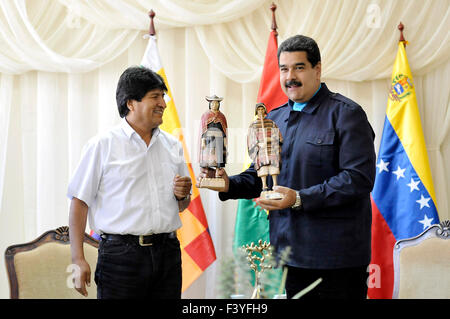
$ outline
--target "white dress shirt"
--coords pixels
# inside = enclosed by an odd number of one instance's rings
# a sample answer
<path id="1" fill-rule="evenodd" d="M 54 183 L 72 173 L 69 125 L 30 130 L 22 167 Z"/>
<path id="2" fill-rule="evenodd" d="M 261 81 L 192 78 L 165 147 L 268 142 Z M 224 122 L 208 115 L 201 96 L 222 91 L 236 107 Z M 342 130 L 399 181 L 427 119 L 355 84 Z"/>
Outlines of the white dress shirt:
<path id="1" fill-rule="evenodd" d="M 176 138 L 158 128 L 154 129 L 148 148 L 145 142 L 124 119 L 120 124 L 109 131 L 93 138 L 85 145 L 80 162 L 69 183 L 67 196 L 71 199 L 75 197 L 88 204 L 88 215 L 90 228 L 97 233 L 145 235 L 149 234 L 171 232 L 181 227 L 178 204 L 173 191 L 173 180 L 176 174 L 183 176 L 190 176 L 184 159 L 182 145 Z"/>

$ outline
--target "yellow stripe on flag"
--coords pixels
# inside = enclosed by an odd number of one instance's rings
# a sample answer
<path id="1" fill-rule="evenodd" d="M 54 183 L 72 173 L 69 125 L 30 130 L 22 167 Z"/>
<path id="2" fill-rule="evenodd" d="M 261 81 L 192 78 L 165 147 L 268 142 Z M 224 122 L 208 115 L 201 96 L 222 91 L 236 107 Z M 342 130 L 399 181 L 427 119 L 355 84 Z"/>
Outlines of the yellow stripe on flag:
<path id="1" fill-rule="evenodd" d="M 166 104 L 167 106 L 163 116 L 163 122 L 160 126 L 161 129 L 177 137 L 180 142 L 182 143 L 185 160 L 188 165 L 188 169 L 190 174 L 191 179 L 194 181 L 196 180 L 195 175 L 192 168 L 188 150 L 185 142 L 183 133 L 181 128 L 181 124 L 178 115 L 170 88 L 163 68 L 162 68 L 156 72 L 162 76 L 166 85 L 168 89 L 167 93 L 169 100 Z M 199 191 L 193 182 L 192 193 L 192 198 L 199 196 Z"/>
<path id="2" fill-rule="evenodd" d="M 188 287 L 201 275 L 203 271 L 200 268 L 193 260 L 185 250 L 182 250 L 182 264 L 183 270 L 182 283 L 182 287 L 186 287 L 183 290 L 183 291 Z"/>
<path id="3" fill-rule="evenodd" d="M 412 165 L 435 203 L 437 204 L 429 163 L 417 102 L 413 79 L 407 58 L 404 43 L 399 41 L 398 53 L 393 68 L 391 88 L 389 95 L 388 104 L 386 114 L 392 126 L 396 132 L 410 160 Z"/>

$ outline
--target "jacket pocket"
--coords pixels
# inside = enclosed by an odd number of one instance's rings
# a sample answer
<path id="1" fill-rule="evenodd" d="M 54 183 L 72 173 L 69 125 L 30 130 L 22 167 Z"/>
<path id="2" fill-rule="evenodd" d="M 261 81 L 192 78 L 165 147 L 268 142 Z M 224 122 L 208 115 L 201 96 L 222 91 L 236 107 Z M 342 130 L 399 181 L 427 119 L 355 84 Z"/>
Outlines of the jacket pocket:
<path id="1" fill-rule="evenodd" d="M 332 163 L 335 155 L 335 131 L 317 131 L 312 134 L 306 138 L 305 154 L 307 159 L 307 163 L 314 166 L 321 166 L 326 165 Z"/>

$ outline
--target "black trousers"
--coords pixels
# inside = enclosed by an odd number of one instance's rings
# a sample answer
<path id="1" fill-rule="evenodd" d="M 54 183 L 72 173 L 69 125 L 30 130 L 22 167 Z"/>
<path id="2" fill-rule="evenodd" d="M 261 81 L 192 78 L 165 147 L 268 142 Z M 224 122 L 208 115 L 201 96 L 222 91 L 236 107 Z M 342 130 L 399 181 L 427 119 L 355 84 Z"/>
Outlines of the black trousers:
<path id="1" fill-rule="evenodd" d="M 150 246 L 140 246 L 138 242 L 124 239 L 104 239 L 100 240 L 97 265 L 95 273 L 95 281 L 97 285 L 97 299 L 139 299 L 143 298 L 152 299 L 181 299 L 182 274 L 181 269 L 181 255 L 180 244 L 177 238 L 166 237 L 155 242 Z"/>
<path id="2" fill-rule="evenodd" d="M 307 269 L 288 266 L 286 285 L 286 290 L 287 298 L 290 299 L 305 288 L 314 283 L 317 279 L 322 278 L 322 281 L 312 290 L 301 297 L 302 300 L 307 299 L 366 299 L 368 286 L 367 285 L 368 274 L 367 265 L 359 267 L 336 269 Z"/>

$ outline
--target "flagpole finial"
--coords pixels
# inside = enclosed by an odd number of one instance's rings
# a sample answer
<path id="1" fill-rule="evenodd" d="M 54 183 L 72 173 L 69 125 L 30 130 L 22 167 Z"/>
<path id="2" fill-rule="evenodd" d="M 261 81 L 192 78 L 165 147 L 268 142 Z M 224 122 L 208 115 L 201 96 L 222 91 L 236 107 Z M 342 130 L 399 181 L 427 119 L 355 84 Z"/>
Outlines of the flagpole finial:
<path id="1" fill-rule="evenodd" d="M 404 26 L 401 21 L 399 25 L 398 24 L 398 28 L 400 31 L 400 37 L 399 42 L 403 42 L 405 45 L 406 41 L 403 34 Z"/>
<path id="2" fill-rule="evenodd" d="M 155 12 L 151 9 L 148 14 L 150 18 L 150 22 L 149 33 L 150 36 L 154 36 L 156 33 L 153 20 L 155 16 Z"/>
<path id="3" fill-rule="evenodd" d="M 272 3 L 270 7 L 270 8 L 272 11 L 272 23 L 271 27 L 272 31 L 274 31 L 276 37 L 278 35 L 277 28 L 276 20 L 275 15 L 275 11 L 277 8 L 276 4 L 274 3 Z"/>

